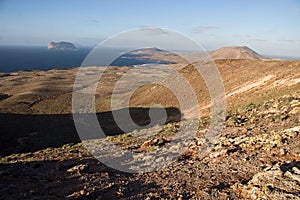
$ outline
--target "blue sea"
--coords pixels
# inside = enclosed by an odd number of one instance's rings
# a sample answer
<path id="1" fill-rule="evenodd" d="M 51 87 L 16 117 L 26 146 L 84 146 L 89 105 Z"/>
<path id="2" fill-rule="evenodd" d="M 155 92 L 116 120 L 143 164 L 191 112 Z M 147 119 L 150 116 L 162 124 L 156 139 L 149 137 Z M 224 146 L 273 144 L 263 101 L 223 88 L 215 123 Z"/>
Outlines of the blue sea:
<path id="1" fill-rule="evenodd" d="M 39 47 L 17 46 L 0 46 L 0 72 L 10 72 L 24 70 L 42 70 L 59 69 L 66 68 L 79 67 L 90 52 L 93 48 L 81 48 L 77 50 L 50 50 L 45 47 Z M 117 66 L 146 66 L 156 64 L 168 64 L 165 62 L 156 61 L 150 60 L 145 60 L 131 54 L 121 55 L 121 56 L 110 65 Z M 99 66 L 103 66 L 100 60 L 99 63 L 94 63 Z"/>

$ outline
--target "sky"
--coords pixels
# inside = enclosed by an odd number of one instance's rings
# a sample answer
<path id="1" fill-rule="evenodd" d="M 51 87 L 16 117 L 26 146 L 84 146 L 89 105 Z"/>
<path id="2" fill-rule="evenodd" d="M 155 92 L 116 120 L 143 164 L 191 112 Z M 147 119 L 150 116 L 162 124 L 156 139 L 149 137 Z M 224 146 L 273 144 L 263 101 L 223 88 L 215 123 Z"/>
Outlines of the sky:
<path id="1" fill-rule="evenodd" d="M 264 55 L 272 55 L 296 57 L 300 57 L 300 0 L 251 0 L 246 1 L 230 0 L 225 1 L 211 0 L 204 1 L 198 0 L 109 0 L 48 0 L 18 0 L 0 0 L 0 45 L 46 45 L 51 41 L 68 41 L 83 46 L 95 45 L 107 38 L 124 31 L 146 27 L 154 27 L 165 28 L 180 32 L 196 41 L 209 51 L 225 46 L 247 46 Z"/>

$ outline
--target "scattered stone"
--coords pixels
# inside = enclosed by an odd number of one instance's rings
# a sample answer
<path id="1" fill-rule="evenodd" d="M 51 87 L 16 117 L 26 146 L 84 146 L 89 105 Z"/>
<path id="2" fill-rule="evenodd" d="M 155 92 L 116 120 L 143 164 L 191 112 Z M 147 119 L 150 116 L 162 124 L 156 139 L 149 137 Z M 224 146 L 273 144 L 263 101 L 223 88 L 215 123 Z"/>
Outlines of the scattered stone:
<path id="1" fill-rule="evenodd" d="M 293 174 L 289 171 L 287 171 L 283 174 L 281 170 L 279 165 L 275 165 L 266 171 L 257 173 L 253 177 L 244 188 L 243 192 L 246 198 L 255 199 L 299 199 L 300 195 L 300 175 Z"/>
<path id="2" fill-rule="evenodd" d="M 163 138 L 158 138 L 160 139 L 155 138 L 155 139 L 148 140 L 143 143 L 140 148 L 141 149 L 145 150 L 152 146 L 161 146 L 163 145 L 168 141 Z"/>
<path id="3" fill-rule="evenodd" d="M 300 169 L 296 167 L 293 167 L 292 169 L 296 174 L 300 175 Z"/>
<path id="4" fill-rule="evenodd" d="M 290 102 L 290 106 L 293 107 L 300 106 L 300 103 L 298 99 L 295 99 Z"/>
<path id="5" fill-rule="evenodd" d="M 79 194 L 82 195 L 86 194 L 85 193 L 85 190 L 80 190 Z"/>
<path id="6" fill-rule="evenodd" d="M 169 133 L 165 136 L 163 131 L 156 135 L 148 136 L 136 141 L 136 136 L 131 132 L 132 138 L 125 135 L 112 136 L 111 139 L 122 148 L 130 151 L 142 147 L 146 149 L 133 155 L 133 160 L 138 162 L 133 170 L 141 170 L 160 165 L 173 159 L 171 155 L 180 152 L 182 146 L 188 147 L 186 152 L 179 158 L 166 167 L 153 172 L 132 174 L 120 172 L 104 165 L 96 160 L 89 162 L 95 158 L 90 157 L 86 164 L 81 164 L 88 154 L 81 145 L 68 144 L 58 148 L 50 148 L 30 153 L 16 154 L 1 158 L 0 172 L 1 178 L 6 181 L 1 184 L 0 200 L 6 195 L 17 198 L 34 199 L 46 198 L 42 195 L 46 191 L 50 198 L 91 199 L 97 198 L 110 199 L 199 199 L 300 199 L 300 152 L 299 148 L 300 130 L 298 115 L 291 115 L 285 120 L 281 122 L 281 116 L 286 116 L 288 112 L 292 110 L 289 99 L 295 99 L 288 96 L 279 100 L 275 100 L 262 105 L 252 105 L 245 110 L 240 110 L 233 113 L 225 124 L 224 130 L 214 144 L 204 152 L 205 132 L 198 134 L 195 138 L 184 145 L 182 143 L 174 144 L 170 147 L 170 156 L 161 155 L 162 145 L 168 146 L 173 135 Z M 107 158 L 118 161 L 120 154 L 107 148 Z M 280 110 L 280 114 L 274 113 L 263 115 L 261 113 L 271 108 Z M 105 143 L 91 145 L 99 148 L 95 150 L 103 150 Z M 173 125 L 168 123 L 166 131 L 173 130 Z M 227 124 L 231 120 L 234 122 L 231 127 Z M 130 159 L 126 164 L 133 166 Z M 201 123 L 201 130 L 206 127 Z M 142 133 L 141 129 L 138 133 Z"/>
<path id="7" fill-rule="evenodd" d="M 291 115 L 295 115 L 300 113 L 300 107 L 296 107 L 294 108 L 287 114 Z"/>
<path id="8" fill-rule="evenodd" d="M 85 173 L 89 171 L 89 165 L 87 164 L 79 164 L 81 165 L 77 165 L 67 170 L 67 172 L 72 173 Z"/>
<path id="9" fill-rule="evenodd" d="M 281 148 L 279 151 L 279 155 L 282 156 L 286 155 L 286 151 L 285 150 Z"/>
<path id="10" fill-rule="evenodd" d="M 300 175 L 294 174 L 293 174 L 289 171 L 288 170 L 285 174 L 285 176 L 286 176 L 292 179 L 298 181 L 296 182 L 300 183 Z"/>

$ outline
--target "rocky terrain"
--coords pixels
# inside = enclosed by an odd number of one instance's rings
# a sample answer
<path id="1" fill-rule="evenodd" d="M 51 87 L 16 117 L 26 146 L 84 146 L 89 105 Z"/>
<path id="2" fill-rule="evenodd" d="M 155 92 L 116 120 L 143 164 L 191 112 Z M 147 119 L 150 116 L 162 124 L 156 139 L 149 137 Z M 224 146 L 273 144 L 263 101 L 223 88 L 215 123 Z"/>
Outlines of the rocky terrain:
<path id="1" fill-rule="evenodd" d="M 2 177 L 1 188 L 1 198 L 5 199 L 26 198 L 45 198 L 52 199 L 56 198 L 105 199 L 190 199 L 300 199 L 300 128 L 299 124 L 300 102 L 299 92 L 292 95 L 287 95 L 258 104 L 250 104 L 240 109 L 234 110 L 227 113 L 227 119 L 222 134 L 210 153 L 200 157 L 198 151 L 203 141 L 203 132 L 207 126 L 208 119 L 202 118 L 200 131 L 191 143 L 189 149 L 178 160 L 167 167 L 154 172 L 139 174 L 129 174 L 117 171 L 107 167 L 91 156 L 82 144 L 67 144 L 57 148 L 48 148 L 34 152 L 14 154 L 1 158 L 0 172 Z M 156 146 L 159 148 L 159 142 L 155 142 L 155 138 L 163 138 L 167 141 L 175 127 L 176 123 L 163 126 L 160 135 L 137 142 L 135 138 L 130 133 L 123 135 L 110 137 L 111 141 L 128 149 L 134 147 L 146 151 Z"/>
<path id="2" fill-rule="evenodd" d="M 204 81 L 191 65 L 180 66 L 176 64 L 169 65 L 179 70 L 196 92 L 202 109 L 199 117 L 199 126 L 195 135 L 182 155 L 170 165 L 157 171 L 133 174 L 118 171 L 108 167 L 95 158 L 78 137 L 72 117 L 72 93 L 73 85 L 78 68 L 63 70 L 35 71 L 23 71 L 0 74 L 0 126 L 1 130 L 0 157 L 1 190 L 0 199 L 172 199 L 300 199 L 300 92 L 300 74 L 299 61 L 249 60 L 234 60 L 224 59 L 215 61 L 224 82 L 227 101 L 226 120 L 220 135 L 210 151 L 205 153 L 199 151 L 204 143 L 204 137 L 210 123 L 210 100 Z M 121 81 L 125 91 L 132 89 L 129 83 L 120 78 L 134 68 L 128 67 L 110 67 L 105 70 L 97 88 L 95 103 L 98 119 L 107 135 L 107 139 L 123 149 L 138 153 L 142 156 L 149 152 L 155 152 L 166 146 L 171 145 L 170 141 L 178 134 L 178 130 L 182 123 L 193 123 L 189 121 L 178 121 L 176 117 L 181 114 L 178 103 L 168 90 L 161 86 L 152 84 L 141 87 L 132 94 L 130 103 L 133 120 L 142 126 L 149 123 L 148 109 L 154 104 L 160 104 L 167 109 L 168 121 L 148 129 L 132 130 L 124 133 L 114 124 L 111 111 L 110 98 L 116 82 Z M 166 81 L 174 80 L 174 75 L 162 65 L 146 68 L 137 68 L 134 72 L 144 79 L 156 78 Z M 93 77 L 101 67 L 91 67 L 86 75 Z M 153 131 L 157 133 L 142 138 L 137 136 Z M 109 159 L 114 160 L 118 155 L 111 153 Z M 101 144 L 100 138 L 97 144 Z"/>

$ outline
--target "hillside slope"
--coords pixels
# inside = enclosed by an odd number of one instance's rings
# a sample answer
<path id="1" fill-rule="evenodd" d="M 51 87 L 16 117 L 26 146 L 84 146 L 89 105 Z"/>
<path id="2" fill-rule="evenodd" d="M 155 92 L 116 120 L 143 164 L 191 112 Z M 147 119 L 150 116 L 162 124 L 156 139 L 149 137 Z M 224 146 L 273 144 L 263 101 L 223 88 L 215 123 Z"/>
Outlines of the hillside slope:
<path id="1" fill-rule="evenodd" d="M 286 94 L 288 94 L 292 91 L 296 91 L 300 90 L 300 61 L 286 61 L 264 60 L 238 60 L 216 60 L 215 62 L 221 74 L 225 88 L 227 104 L 227 109 L 234 109 L 250 103 L 257 103 Z M 178 105 L 176 99 L 167 88 L 166 88 L 161 85 L 153 85 L 155 84 L 142 87 L 137 90 L 131 98 L 131 106 L 150 106 L 153 102 L 160 103 L 166 107 Z M 204 81 L 200 74 L 192 65 L 189 65 L 181 69 L 180 74 L 184 76 L 189 82 L 198 96 L 198 100 L 202 109 L 202 114 L 207 114 L 209 110 L 210 99 L 208 91 Z M 176 80 L 176 76 L 171 76 L 161 81 L 166 82 Z"/>
<path id="2" fill-rule="evenodd" d="M 228 47 L 223 47 L 211 52 L 210 54 L 213 59 L 267 59 L 253 50 L 246 46 L 230 46 Z"/>
<path id="3" fill-rule="evenodd" d="M 207 126 L 207 120 L 201 120 L 201 128 L 185 153 L 176 161 L 167 167 L 154 172 L 133 174 L 120 172 L 106 166 L 93 157 L 82 144 L 71 144 L 56 148 L 49 148 L 28 153 L 13 154 L 5 157 L 0 157 L 0 170 L 2 179 L 0 193 L 0 199 L 16 199 L 20 198 L 51 199 L 63 198 L 80 199 L 207 199 L 299 199 L 300 187 L 300 129 L 299 125 L 300 103 L 299 92 L 292 95 L 287 95 L 258 104 L 252 104 L 227 113 L 227 119 L 220 137 L 212 151 L 200 159 L 198 151 L 203 143 L 205 130 Z M 147 138 L 136 138 L 135 135 L 146 131 L 134 132 L 109 138 L 113 142 L 124 149 L 133 150 L 142 154 L 161 148 L 161 145 L 169 145 L 169 141 L 176 132 L 178 123 L 155 128 L 161 130 L 157 135 Z M 111 160 L 118 159 L 118 155 L 110 151 Z"/>

